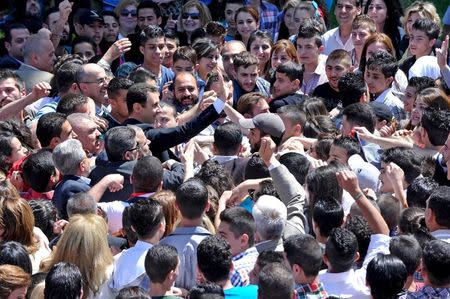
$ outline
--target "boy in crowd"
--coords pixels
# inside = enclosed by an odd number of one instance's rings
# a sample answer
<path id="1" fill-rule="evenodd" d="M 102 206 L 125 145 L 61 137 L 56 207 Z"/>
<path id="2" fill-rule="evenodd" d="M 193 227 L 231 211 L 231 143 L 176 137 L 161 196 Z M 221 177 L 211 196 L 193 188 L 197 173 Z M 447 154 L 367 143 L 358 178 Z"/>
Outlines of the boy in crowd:
<path id="1" fill-rule="evenodd" d="M 233 63 L 234 69 L 233 92 L 233 108 L 236 108 L 239 98 L 243 95 L 250 92 L 259 92 L 268 98 L 270 94 L 270 84 L 265 80 L 261 77 L 259 77 L 258 61 L 257 57 L 249 52 L 241 52 L 234 57 Z"/>
<path id="2" fill-rule="evenodd" d="M 168 245 L 156 245 L 148 250 L 145 259 L 145 270 L 150 280 L 150 289 L 149 293 L 152 298 L 161 299 L 171 299 L 182 298 L 177 296 L 173 296 L 171 290 L 172 286 L 176 279 L 179 269 L 179 262 L 178 253 L 175 247 Z"/>
<path id="3" fill-rule="evenodd" d="M 166 51 L 165 56 L 163 61 L 163 65 L 168 68 L 172 68 L 173 64 L 173 56 L 176 50 L 178 49 L 179 45 L 179 39 L 177 35 L 177 32 L 171 29 L 167 28 L 164 30 L 166 45 Z"/>
<path id="4" fill-rule="evenodd" d="M 361 0 L 337 0 L 335 6 L 334 13 L 339 26 L 326 32 L 323 36 L 323 42 L 325 47 L 324 52 L 325 55 L 329 55 L 333 51 L 337 49 L 341 49 L 347 52 L 351 52 L 353 49 L 353 42 L 351 37 L 352 31 L 352 24 L 356 16 L 361 13 Z"/>
<path id="5" fill-rule="evenodd" d="M 412 112 L 414 103 L 417 95 L 420 91 L 426 88 L 435 87 L 435 83 L 433 79 L 429 77 L 411 77 L 409 80 L 403 96 L 401 100 L 403 101 L 404 105 L 404 109 L 406 113 L 408 120 Z"/>
<path id="6" fill-rule="evenodd" d="M 236 12 L 239 8 L 243 7 L 243 2 L 240 0 L 227 0 L 225 6 L 225 17 L 227 29 L 227 32 L 225 37 L 225 41 L 230 41 L 235 39 L 235 36 L 237 32 L 235 18 Z"/>
<path id="7" fill-rule="evenodd" d="M 302 84 L 303 75 L 303 71 L 301 66 L 294 62 L 287 62 L 282 64 L 281 64 L 276 68 L 275 77 L 275 81 L 273 85 L 273 98 L 269 104 L 270 112 L 276 113 L 279 108 L 286 105 L 297 105 L 301 104 L 304 100 L 304 96 L 300 92 L 300 88 Z"/>
<path id="8" fill-rule="evenodd" d="M 144 57 L 144 60 L 142 66 L 145 69 L 149 71 L 156 76 L 159 89 L 160 93 L 161 93 L 164 85 L 168 82 L 173 80 L 174 75 L 173 71 L 169 69 L 162 65 L 162 63 L 165 57 L 166 47 L 166 43 L 165 36 L 163 31 L 160 27 L 152 25 L 148 25 L 142 32 L 140 36 L 140 50 Z"/>
<path id="9" fill-rule="evenodd" d="M 351 52 L 352 60 L 354 67 L 359 67 L 362 52 L 365 42 L 370 35 L 376 33 L 376 26 L 374 21 L 367 15 L 357 15 L 352 24 L 352 29 L 351 36 L 353 43 L 354 48 Z"/>
<path id="10" fill-rule="evenodd" d="M 309 296 L 313 296 L 318 299 L 323 298 L 329 298 L 319 279 L 318 275 L 322 265 L 323 254 L 320 244 L 309 234 L 290 236 L 284 243 L 284 248 L 285 256 L 291 268 L 296 285 L 296 289 L 298 298 L 309 298 Z"/>
<path id="11" fill-rule="evenodd" d="M 394 80 L 395 75 L 398 69 L 396 58 L 384 51 L 377 51 L 367 62 L 367 66 L 364 74 L 364 78 L 369 88 L 369 92 L 374 95 L 374 101 L 386 104 L 390 109 L 397 121 L 399 121 L 405 118 L 405 114 L 403 108 L 404 106 L 402 101 L 394 95 L 391 89 L 391 86 Z"/>
<path id="12" fill-rule="evenodd" d="M 300 26 L 296 41 L 297 51 L 297 56 L 300 63 L 303 64 L 304 70 L 303 79 L 301 89 L 303 93 L 308 95 L 312 94 L 315 88 L 327 81 L 324 64 L 320 62 L 319 56 L 323 52 L 324 48 L 322 43 L 320 25 L 316 20 L 308 19 Z"/>
<path id="13" fill-rule="evenodd" d="M 258 290 L 258 299 L 294 299 L 298 297 L 294 289 L 294 280 L 292 274 L 286 266 L 282 264 L 277 263 L 266 266 L 262 269 L 259 275 Z"/>
<path id="14" fill-rule="evenodd" d="M 426 18 L 423 19 L 421 18 L 415 21 L 409 34 L 409 48 L 412 55 L 406 59 L 399 67 L 408 77 L 409 70 L 419 58 L 424 56 L 431 55 L 435 44 L 440 34 L 440 25 L 431 20 Z"/>
<path id="15" fill-rule="evenodd" d="M 313 96 L 317 96 L 323 98 L 328 111 L 331 111 L 339 105 L 340 99 L 338 84 L 340 78 L 347 73 L 353 71 L 352 62 L 350 54 L 346 50 L 338 49 L 331 52 L 328 57 L 326 61 L 325 71 L 328 81 L 318 86 L 314 89 Z"/>

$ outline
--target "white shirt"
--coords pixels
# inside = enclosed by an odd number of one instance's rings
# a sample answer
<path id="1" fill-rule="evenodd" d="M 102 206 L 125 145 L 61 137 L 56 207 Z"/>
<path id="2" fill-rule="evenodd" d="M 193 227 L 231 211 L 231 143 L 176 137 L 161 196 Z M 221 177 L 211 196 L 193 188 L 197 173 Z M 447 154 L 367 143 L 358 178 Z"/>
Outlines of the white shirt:
<path id="1" fill-rule="evenodd" d="M 149 243 L 138 240 L 134 247 L 124 251 L 116 256 L 115 267 L 110 284 L 111 289 L 117 292 L 126 287 L 135 286 L 141 287 L 145 290 L 149 290 L 150 282 L 145 270 L 145 258 L 148 250 L 154 246 Z"/>
<path id="2" fill-rule="evenodd" d="M 333 295 L 342 298 L 370 298 L 370 291 L 366 284 L 366 272 L 369 262 L 379 253 L 389 254 L 389 248 L 390 236 L 379 234 L 373 234 L 371 238 L 366 257 L 365 257 L 362 268 L 355 270 L 352 269 L 348 271 L 339 273 L 328 273 L 326 269 L 319 272 L 319 279 L 322 284 L 329 295 Z"/>
<path id="3" fill-rule="evenodd" d="M 29 255 L 32 266 L 32 273 L 34 274 L 38 272 L 39 272 L 41 262 L 49 257 L 51 253 L 51 250 L 49 246 L 49 241 L 45 234 L 38 227 L 34 227 L 33 230 L 34 235 L 38 241 L 39 243 L 39 247 L 37 251 L 32 254 Z"/>
<path id="4" fill-rule="evenodd" d="M 399 98 L 394 95 L 391 89 L 392 88 L 388 88 L 375 99 L 375 102 L 382 103 L 388 106 L 392 113 L 395 118 L 399 121 L 405 118 L 404 105 L 404 104 Z"/>
<path id="5" fill-rule="evenodd" d="M 345 44 L 343 42 L 341 39 L 340 34 L 339 27 L 335 28 L 330 30 L 323 34 L 322 38 L 324 47 L 324 51 L 323 54 L 328 55 L 333 51 L 337 49 L 342 49 L 350 53 L 354 48 L 353 42 L 350 35 Z"/>
<path id="6" fill-rule="evenodd" d="M 441 229 L 431 232 L 431 235 L 437 239 L 444 241 L 448 243 L 450 243 L 450 229 Z"/>
<path id="7" fill-rule="evenodd" d="M 129 207 L 129 203 L 124 201 L 114 201 L 110 202 L 101 202 L 97 204 L 106 214 L 108 219 L 108 227 L 109 233 L 113 234 L 121 229 L 122 229 L 122 216 L 123 212 L 128 205 Z"/>

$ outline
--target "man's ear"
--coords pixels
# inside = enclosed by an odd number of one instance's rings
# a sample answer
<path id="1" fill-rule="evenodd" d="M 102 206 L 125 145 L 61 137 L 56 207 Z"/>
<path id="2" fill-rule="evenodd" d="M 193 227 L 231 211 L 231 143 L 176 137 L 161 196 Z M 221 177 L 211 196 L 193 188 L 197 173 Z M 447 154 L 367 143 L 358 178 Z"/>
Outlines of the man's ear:
<path id="1" fill-rule="evenodd" d="M 248 247 L 249 236 L 245 233 L 241 235 L 239 239 L 240 239 L 241 248 L 245 248 Z"/>
<path id="2" fill-rule="evenodd" d="M 49 148 L 54 148 L 61 142 L 59 137 L 53 137 L 50 141 L 49 146 L 51 147 Z"/>
<path id="3" fill-rule="evenodd" d="M 298 79 L 296 79 L 293 81 L 292 82 L 296 88 L 300 87 L 301 81 Z"/>
<path id="4" fill-rule="evenodd" d="M 319 50 L 319 54 L 322 54 L 325 48 L 324 45 L 321 45 L 318 50 Z"/>
<path id="5" fill-rule="evenodd" d="M 140 46 L 139 49 L 142 55 L 143 53 L 144 55 L 144 47 L 142 46 Z"/>
<path id="6" fill-rule="evenodd" d="M 351 65 L 348 72 L 351 73 L 353 73 L 355 69 L 355 66 L 353 65 Z"/>
<path id="7" fill-rule="evenodd" d="M 134 103 L 132 107 L 133 107 L 133 112 L 139 113 L 142 109 L 144 107 L 140 106 L 142 105 L 138 103 Z"/>
<path id="8" fill-rule="evenodd" d="M 354 261 L 357 262 L 360 258 L 360 254 L 361 253 L 357 252 L 356 251 Z"/>
<path id="9" fill-rule="evenodd" d="M 429 47 L 433 47 L 436 42 L 436 39 L 431 39 L 429 42 Z"/>
<path id="10" fill-rule="evenodd" d="M 74 23 L 74 25 L 75 31 L 77 35 L 81 35 L 81 34 L 84 30 L 83 25 L 82 25 L 78 23 Z"/>
<path id="11" fill-rule="evenodd" d="M 162 22 L 162 17 L 159 17 L 157 20 L 157 25 L 160 26 Z"/>
<path id="12" fill-rule="evenodd" d="M 4 42 L 4 47 L 7 49 L 8 53 L 11 48 L 11 46 L 10 42 Z"/>
<path id="13" fill-rule="evenodd" d="M 395 77 L 391 76 L 387 78 L 386 77 L 385 81 L 388 87 L 390 87 L 392 84 L 394 80 L 394 78 Z"/>
<path id="14" fill-rule="evenodd" d="M 200 66 L 198 63 L 194 65 L 194 71 L 197 72 L 198 72 L 198 71 L 200 67 Z"/>

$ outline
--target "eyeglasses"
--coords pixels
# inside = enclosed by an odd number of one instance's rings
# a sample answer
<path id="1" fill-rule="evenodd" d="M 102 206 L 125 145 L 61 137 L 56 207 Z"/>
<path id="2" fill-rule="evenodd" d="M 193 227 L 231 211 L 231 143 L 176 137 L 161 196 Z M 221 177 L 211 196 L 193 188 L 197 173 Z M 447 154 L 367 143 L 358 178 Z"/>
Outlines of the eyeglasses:
<path id="1" fill-rule="evenodd" d="M 236 58 L 238 54 L 231 54 L 227 55 L 222 55 L 222 60 L 225 61 L 234 61 L 235 57 Z"/>
<path id="2" fill-rule="evenodd" d="M 140 148 L 140 146 L 138 142 L 137 142 L 135 147 L 128 150 L 127 151 L 131 152 L 137 150 L 141 149 Z"/>
<path id="3" fill-rule="evenodd" d="M 103 77 L 105 78 L 100 78 L 95 81 L 88 81 L 78 82 L 81 83 L 91 84 L 95 83 L 99 85 L 101 84 L 108 83 L 108 77 Z"/>
<path id="4" fill-rule="evenodd" d="M 182 19 L 188 19 L 189 17 L 193 20 L 199 20 L 200 18 L 200 13 L 183 13 L 182 15 Z"/>
<path id="5" fill-rule="evenodd" d="M 124 17 L 130 16 L 132 17 L 136 17 L 137 15 L 137 10 L 127 10 L 125 9 L 121 11 L 120 15 Z"/>

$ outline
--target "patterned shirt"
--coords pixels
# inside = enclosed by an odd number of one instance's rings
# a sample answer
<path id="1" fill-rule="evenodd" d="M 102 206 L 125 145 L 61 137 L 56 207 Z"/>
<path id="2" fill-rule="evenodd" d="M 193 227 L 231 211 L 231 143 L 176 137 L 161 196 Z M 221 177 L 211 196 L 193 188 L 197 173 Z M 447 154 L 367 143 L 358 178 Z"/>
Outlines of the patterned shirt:
<path id="1" fill-rule="evenodd" d="M 271 34 L 272 38 L 275 43 L 279 30 L 280 24 L 280 20 L 279 15 L 280 13 L 277 7 L 273 4 L 269 2 L 265 1 L 261 1 L 259 9 L 260 21 L 260 30 L 267 31 Z M 251 5 L 252 0 L 245 1 L 245 5 Z"/>
<path id="2" fill-rule="evenodd" d="M 434 288 L 430 286 L 424 286 L 420 291 L 411 293 L 408 293 L 399 298 L 404 299 L 420 299 L 435 298 L 440 299 L 438 298 L 445 299 L 450 298 L 450 288 Z"/>
<path id="3" fill-rule="evenodd" d="M 324 289 L 322 283 L 318 282 L 320 283 L 302 284 L 298 284 L 296 285 L 296 289 L 298 297 L 296 298 L 301 299 L 315 299 L 328 298 L 328 294 L 327 293 Z"/>
<path id="4" fill-rule="evenodd" d="M 233 286 L 246 286 L 250 284 L 249 274 L 253 269 L 256 262 L 258 256 L 258 252 L 255 247 L 251 247 L 246 250 L 238 254 L 232 258 L 234 269 L 230 279 Z"/>

